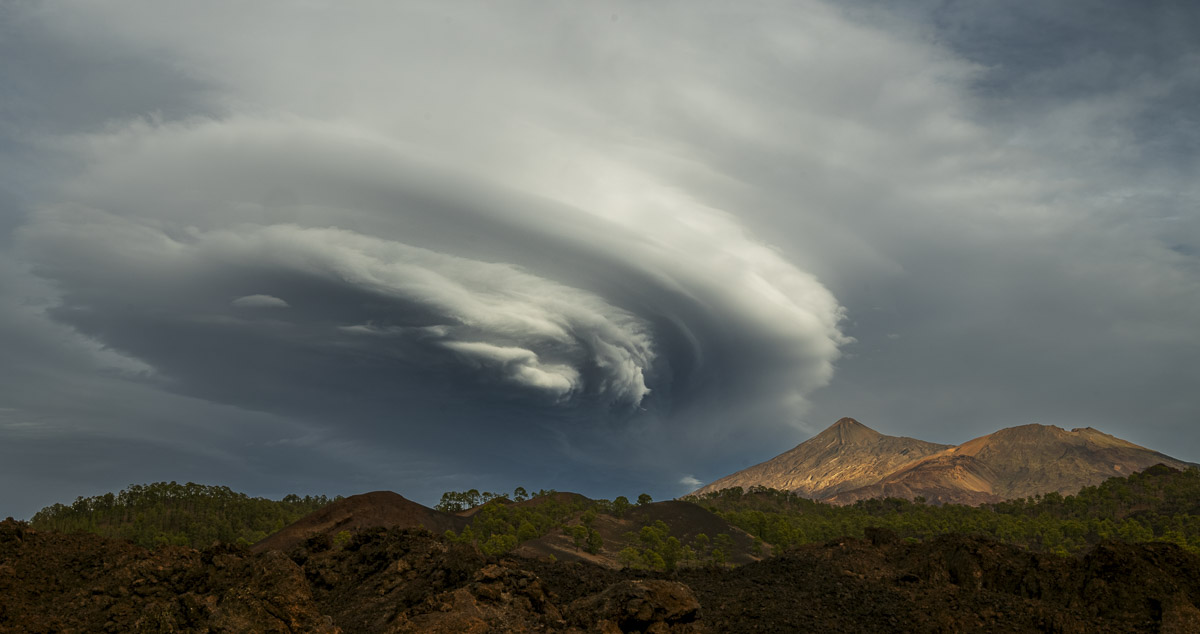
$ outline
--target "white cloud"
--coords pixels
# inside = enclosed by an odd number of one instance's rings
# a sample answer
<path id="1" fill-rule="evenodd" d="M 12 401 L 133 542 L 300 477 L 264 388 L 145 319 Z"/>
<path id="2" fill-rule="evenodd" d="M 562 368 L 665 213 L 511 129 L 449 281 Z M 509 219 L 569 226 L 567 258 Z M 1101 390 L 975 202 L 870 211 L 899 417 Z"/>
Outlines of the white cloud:
<path id="1" fill-rule="evenodd" d="M 679 480 L 679 484 L 689 488 L 689 490 L 693 490 L 703 485 L 703 482 L 691 475 L 686 475 Z"/>
<path id="2" fill-rule="evenodd" d="M 280 298 L 264 294 L 255 294 L 237 298 L 232 301 L 231 305 L 241 308 L 286 308 L 290 307 L 286 301 Z"/>
<path id="3" fill-rule="evenodd" d="M 517 347 L 495 345 L 482 342 L 449 341 L 442 344 L 447 348 L 487 365 L 499 367 L 509 379 L 521 384 L 547 391 L 561 398 L 566 396 L 579 387 L 580 373 L 572 366 L 561 364 L 544 364 L 533 351 Z M 639 403 L 645 391 L 629 395 L 634 404 Z"/>

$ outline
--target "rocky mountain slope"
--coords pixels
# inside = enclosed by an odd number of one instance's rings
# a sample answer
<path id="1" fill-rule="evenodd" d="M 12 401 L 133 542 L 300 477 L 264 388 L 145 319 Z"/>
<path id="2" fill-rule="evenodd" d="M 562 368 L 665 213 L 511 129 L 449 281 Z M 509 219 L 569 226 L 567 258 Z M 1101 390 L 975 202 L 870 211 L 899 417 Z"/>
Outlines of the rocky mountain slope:
<path id="1" fill-rule="evenodd" d="M 889 497 L 912 499 L 922 497 L 931 502 L 977 504 L 1054 492 L 1070 494 L 1114 476 L 1123 476 L 1161 463 L 1181 470 L 1193 465 L 1090 428 L 1067 430 L 1052 426 L 1034 424 L 1004 429 L 956 446 L 938 445 L 908 438 L 887 436 L 845 417 L 820 434 L 773 459 L 713 482 L 693 493 L 698 494 L 739 486 L 745 489 L 758 486 L 791 491 L 809 498 L 844 505 L 862 499 Z"/>
<path id="2" fill-rule="evenodd" d="M 910 438 L 883 435 L 851 418 L 843 418 L 813 438 L 772 459 L 720 479 L 697 490 L 692 494 L 701 494 L 728 488 L 760 486 L 794 492 L 802 496 L 819 499 L 875 483 L 916 460 L 934 454 L 951 447 Z"/>

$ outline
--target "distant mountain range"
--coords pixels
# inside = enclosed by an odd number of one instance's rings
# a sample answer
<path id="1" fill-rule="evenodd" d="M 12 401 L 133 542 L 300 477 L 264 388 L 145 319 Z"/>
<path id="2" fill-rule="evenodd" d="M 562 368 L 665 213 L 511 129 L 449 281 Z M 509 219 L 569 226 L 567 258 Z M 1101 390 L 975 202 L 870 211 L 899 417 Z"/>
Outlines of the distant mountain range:
<path id="1" fill-rule="evenodd" d="M 736 487 L 747 489 L 757 486 L 790 491 L 808 498 L 836 504 L 849 504 L 861 499 L 892 497 L 911 499 L 922 497 L 933 503 L 980 504 L 1055 492 L 1068 495 L 1114 476 L 1125 476 L 1159 463 L 1181 470 L 1193 465 L 1090 428 L 1067 429 L 1037 424 L 1012 427 L 954 446 L 882 434 L 851 418 L 843 418 L 821 433 L 777 457 L 722 478 L 695 491 L 695 495 Z"/>

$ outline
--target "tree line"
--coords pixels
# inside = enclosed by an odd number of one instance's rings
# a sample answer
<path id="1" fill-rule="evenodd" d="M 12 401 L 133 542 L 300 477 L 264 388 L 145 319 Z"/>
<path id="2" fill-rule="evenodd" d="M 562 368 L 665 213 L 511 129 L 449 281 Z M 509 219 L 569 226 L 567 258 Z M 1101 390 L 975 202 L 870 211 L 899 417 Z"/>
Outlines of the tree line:
<path id="1" fill-rule="evenodd" d="M 1200 469 L 1180 471 L 1160 465 L 1123 478 L 1113 478 L 1069 496 L 1054 493 L 975 507 L 955 504 L 935 505 L 895 498 L 862 500 L 846 507 L 823 504 L 788 492 L 758 487 L 729 489 L 690 498 L 778 551 L 842 537 L 862 537 L 867 527 L 885 527 L 912 541 L 947 533 L 980 534 L 1041 551 L 1070 554 L 1106 540 L 1171 542 L 1200 553 Z M 341 497 L 287 495 L 279 500 L 251 497 L 222 486 L 160 482 L 91 497 L 79 497 L 71 505 L 57 504 L 42 509 L 29 521 L 32 529 L 68 532 L 86 531 L 129 540 L 146 547 L 169 545 L 205 547 L 215 542 L 249 545 Z M 460 513 L 475 507 L 470 525 L 459 532 L 446 532 L 447 539 L 474 545 L 486 554 L 505 554 L 523 542 L 560 530 L 582 551 L 598 554 L 605 544 L 593 524 L 599 514 L 622 518 L 635 506 L 651 503 L 650 495 L 641 494 L 634 503 L 623 495 L 611 500 L 594 500 L 544 489 L 531 494 L 519 486 L 510 494 L 473 490 L 445 492 L 437 510 Z M 623 536 L 619 557 L 626 566 L 669 570 L 679 565 L 723 564 L 733 552 L 729 535 L 698 535 L 686 544 L 669 535 L 665 525 L 650 524 Z"/>
<path id="2" fill-rule="evenodd" d="M 919 498 L 915 501 L 893 498 L 862 500 L 847 506 L 826 505 L 785 491 L 756 487 L 746 490 L 736 487 L 690 499 L 767 543 L 784 549 L 844 537 L 862 537 L 866 527 L 886 527 L 909 540 L 920 540 L 946 533 L 981 534 L 1035 550 L 1066 554 L 1078 552 L 1104 540 L 1173 542 L 1193 552 L 1200 552 L 1200 469 L 1181 471 L 1160 465 L 1126 477 L 1116 477 L 1068 496 L 1053 493 L 974 507 L 959 504 L 929 505 Z"/>
<path id="3" fill-rule="evenodd" d="M 652 502 L 651 495 L 642 493 L 633 504 L 624 495 L 612 499 L 591 500 L 582 496 L 557 496 L 553 490 L 540 490 L 530 498 L 519 486 L 512 496 L 474 490 L 445 492 L 436 508 L 446 512 L 461 512 L 470 508 L 478 508 L 471 516 L 472 522 L 460 532 L 449 530 L 444 533 L 445 538 L 456 542 L 472 544 L 488 555 L 503 555 L 526 541 L 538 538 L 557 530 L 569 538 L 579 551 L 597 555 L 604 546 L 604 539 L 594 525 L 598 517 L 605 514 L 621 520 L 635 506 L 643 506 Z M 625 534 L 617 558 L 625 567 L 670 571 L 679 566 L 724 565 L 733 554 L 734 542 L 729 534 L 718 534 L 713 540 L 701 532 L 685 543 L 671 534 L 668 526 L 663 521 L 655 521 Z M 530 504 L 513 504 L 527 500 L 537 500 Z"/>
<path id="4" fill-rule="evenodd" d="M 288 495 L 279 500 L 252 497 L 223 486 L 204 485 L 190 482 L 182 484 L 173 481 L 130 486 L 118 492 L 89 497 L 79 497 L 70 505 L 56 504 L 42 509 L 31 518 L 30 526 L 36 530 L 53 530 L 63 532 L 90 532 L 113 538 L 127 539 L 144 547 L 174 545 L 201 548 L 216 542 L 247 545 L 257 542 L 307 514 L 341 498 L 337 497 Z"/>
<path id="5" fill-rule="evenodd" d="M 471 517 L 471 523 L 460 532 L 448 531 L 444 534 L 449 540 L 476 545 L 484 554 L 495 555 L 509 552 L 523 542 L 543 536 L 554 530 L 561 530 L 581 550 L 594 554 L 599 552 L 603 545 L 603 539 L 593 524 L 598 515 L 603 514 L 621 518 L 634 506 L 625 495 L 610 499 L 593 500 L 577 495 L 558 496 L 555 490 L 540 490 L 531 495 L 522 487 L 517 487 L 511 496 L 504 493 L 481 492 L 475 489 L 464 491 L 450 491 L 443 494 L 435 509 L 445 512 L 461 512 L 468 509 L 479 507 Z M 652 497 L 644 493 L 638 496 L 638 505 L 650 504 Z M 535 499 L 536 503 L 518 504 Z"/>

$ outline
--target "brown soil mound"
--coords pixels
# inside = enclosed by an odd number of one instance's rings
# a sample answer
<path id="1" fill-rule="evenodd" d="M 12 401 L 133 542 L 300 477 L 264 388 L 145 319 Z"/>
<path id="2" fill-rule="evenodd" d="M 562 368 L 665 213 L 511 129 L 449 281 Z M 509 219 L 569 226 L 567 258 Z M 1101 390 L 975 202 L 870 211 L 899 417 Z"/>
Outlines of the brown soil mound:
<path id="1" fill-rule="evenodd" d="M 504 498 L 495 498 L 486 503 L 455 513 L 458 517 L 471 518 L 489 504 L 501 504 L 527 508 L 534 507 L 553 502 L 565 505 L 590 502 L 590 499 L 580 494 L 567 492 L 556 492 L 551 494 L 536 497 L 517 502 Z"/>
<path id="2" fill-rule="evenodd" d="M 434 510 L 389 491 L 377 491 L 344 498 L 308 515 L 252 546 L 251 551 L 257 553 L 273 550 L 289 550 L 308 539 L 317 535 L 333 536 L 342 531 L 356 532 L 374 527 L 423 528 L 439 534 L 449 529 L 459 531 L 469 523 L 468 519 Z"/>
<path id="3" fill-rule="evenodd" d="M 578 563 L 490 557 L 418 529 L 364 529 L 340 547 L 322 533 L 285 553 L 270 551 L 258 555 L 234 548 L 145 550 L 124 542 L 92 536 L 34 532 L 12 520 L 0 523 L 0 633 L 65 632 L 684 632 L 1194 632 L 1200 631 L 1200 558 L 1171 544 L 1102 544 L 1080 558 L 1043 555 L 980 538 L 949 536 L 917 544 L 901 543 L 887 530 L 874 529 L 866 540 L 836 540 L 737 568 L 691 568 L 668 574 L 614 570 Z"/>
<path id="4" fill-rule="evenodd" d="M 626 518 L 639 526 L 659 521 L 663 522 L 672 529 L 672 534 L 681 539 L 689 541 L 702 532 L 712 538 L 721 533 L 731 534 L 742 531 L 708 510 L 692 502 L 671 500 L 635 507 L 630 510 Z"/>
<path id="5" fill-rule="evenodd" d="M 517 506 L 526 507 L 536 507 L 551 502 L 555 502 L 562 505 L 567 505 L 591 502 L 592 500 L 578 493 L 566 492 L 556 492 L 551 494 L 532 498 L 519 502 L 513 503 Z"/>
<path id="6" fill-rule="evenodd" d="M 720 534 L 727 534 L 731 536 L 734 546 L 729 562 L 735 564 L 745 564 L 762 559 L 754 545 L 754 537 L 708 510 L 692 502 L 680 501 L 666 501 L 637 507 L 631 510 L 626 518 L 639 526 L 661 521 L 667 525 L 671 534 L 685 544 L 692 542 L 698 534 L 704 534 L 713 539 Z M 762 545 L 761 550 L 765 553 L 769 553 L 770 546 Z"/>
<path id="7" fill-rule="evenodd" d="M 609 568 L 621 568 L 617 554 L 624 545 L 625 534 L 640 527 L 626 520 L 619 520 L 611 516 L 599 515 L 593 523 L 593 528 L 600 533 L 603 543 L 600 552 L 592 554 L 574 544 L 573 539 L 558 529 L 552 530 L 546 535 L 523 542 L 512 552 L 516 556 L 535 559 L 551 559 L 564 562 L 583 562 Z"/>
<path id="8" fill-rule="evenodd" d="M 486 503 L 453 513 L 459 517 L 469 518 L 472 517 L 489 504 L 497 504 L 510 505 L 514 504 L 512 501 L 506 498 L 496 498 Z"/>

